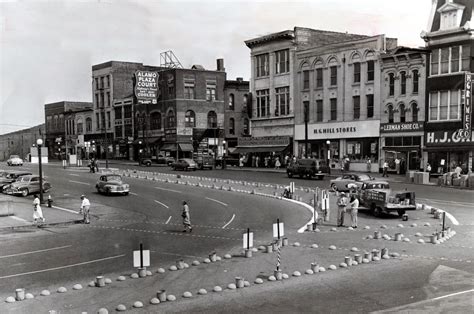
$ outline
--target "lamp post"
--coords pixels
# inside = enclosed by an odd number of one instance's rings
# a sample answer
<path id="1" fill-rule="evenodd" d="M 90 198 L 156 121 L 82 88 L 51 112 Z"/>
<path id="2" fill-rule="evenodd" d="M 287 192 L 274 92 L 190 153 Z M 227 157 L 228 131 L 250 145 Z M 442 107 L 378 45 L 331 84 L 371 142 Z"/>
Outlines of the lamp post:
<path id="1" fill-rule="evenodd" d="M 332 173 L 331 172 L 330 163 L 330 140 L 328 140 L 326 141 L 327 147 L 327 158 L 328 174 Z"/>
<path id="2" fill-rule="evenodd" d="M 43 144 L 43 140 L 40 138 L 35 142 L 37 143 L 38 155 L 39 172 L 39 176 L 40 194 L 40 202 L 42 205 L 43 201 L 43 182 L 42 169 L 42 165 L 41 148 Z"/>
<path id="3" fill-rule="evenodd" d="M 225 169 L 226 165 L 226 142 L 227 141 L 223 140 L 223 152 L 222 165 L 222 169 Z"/>

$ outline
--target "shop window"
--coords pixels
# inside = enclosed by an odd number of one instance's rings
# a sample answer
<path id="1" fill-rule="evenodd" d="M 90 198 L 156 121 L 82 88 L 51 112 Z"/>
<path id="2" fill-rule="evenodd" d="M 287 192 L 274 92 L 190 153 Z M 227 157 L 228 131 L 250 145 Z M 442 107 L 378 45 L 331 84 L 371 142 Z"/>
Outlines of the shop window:
<path id="1" fill-rule="evenodd" d="M 414 136 L 413 139 L 413 145 L 419 146 L 420 144 L 421 146 L 421 137 L 419 136 Z"/>
<path id="2" fill-rule="evenodd" d="M 402 138 L 402 145 L 405 146 L 412 146 L 413 144 L 413 138 L 411 136 L 407 136 Z"/>
<path id="3" fill-rule="evenodd" d="M 412 93 L 418 93 L 419 87 L 419 77 L 418 70 L 413 70 L 412 73 L 412 82 L 413 84 L 412 89 Z"/>
<path id="4" fill-rule="evenodd" d="M 389 76 L 389 96 L 394 96 L 395 79 L 395 77 L 393 73 L 390 73 Z"/>
<path id="5" fill-rule="evenodd" d="M 394 142 L 393 137 L 386 137 L 385 140 L 385 146 L 393 146 L 394 144 Z"/>
<path id="6" fill-rule="evenodd" d="M 355 119 L 359 119 L 360 117 L 360 96 L 353 96 L 353 112 L 354 110 L 353 117 Z"/>
<path id="7" fill-rule="evenodd" d="M 393 146 L 402 146 L 403 143 L 402 138 L 403 137 L 394 137 L 394 141 Z"/>

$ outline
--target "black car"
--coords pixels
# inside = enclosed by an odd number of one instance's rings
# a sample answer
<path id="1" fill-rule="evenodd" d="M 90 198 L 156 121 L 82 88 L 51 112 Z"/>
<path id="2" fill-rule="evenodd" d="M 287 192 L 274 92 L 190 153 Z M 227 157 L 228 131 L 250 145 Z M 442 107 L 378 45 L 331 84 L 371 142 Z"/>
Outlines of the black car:
<path id="1" fill-rule="evenodd" d="M 309 159 L 298 159 L 287 167 L 287 174 L 290 179 L 295 175 L 297 175 L 301 178 L 311 178 L 315 177 L 321 181 L 329 171 L 325 161 L 317 159 L 313 159 L 307 158 Z"/>
<path id="2" fill-rule="evenodd" d="M 149 157 L 144 157 L 140 158 L 140 165 L 144 165 L 148 167 L 152 165 L 153 164 L 159 164 L 171 166 L 175 161 L 175 159 L 174 158 L 170 156 L 159 155 L 155 158 Z"/>

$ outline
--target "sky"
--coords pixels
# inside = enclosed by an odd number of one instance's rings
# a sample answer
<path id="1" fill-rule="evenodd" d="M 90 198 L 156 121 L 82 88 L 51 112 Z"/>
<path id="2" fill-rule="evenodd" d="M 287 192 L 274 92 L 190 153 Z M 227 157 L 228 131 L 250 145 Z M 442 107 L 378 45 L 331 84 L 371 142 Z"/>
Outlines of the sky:
<path id="1" fill-rule="evenodd" d="M 234 0 L 194 1 L 131 0 L 0 0 L 0 135 L 44 123 L 44 104 L 63 100 L 92 102 L 91 65 L 113 60 L 139 62 L 149 65 L 160 65 L 160 53 L 171 49 L 186 69 L 198 63 L 211 70 L 216 69 L 216 58 L 224 58 L 228 79 L 242 77 L 246 80 L 250 79 L 250 51 L 244 44 L 245 40 L 271 33 L 293 28 L 297 26 L 367 35 L 385 34 L 390 37 L 398 38 L 398 45 L 417 47 L 425 45 L 420 36 L 421 31 L 426 30 L 431 6 L 431 0 L 296 0 L 290 1 L 256 0 L 252 1 Z"/>

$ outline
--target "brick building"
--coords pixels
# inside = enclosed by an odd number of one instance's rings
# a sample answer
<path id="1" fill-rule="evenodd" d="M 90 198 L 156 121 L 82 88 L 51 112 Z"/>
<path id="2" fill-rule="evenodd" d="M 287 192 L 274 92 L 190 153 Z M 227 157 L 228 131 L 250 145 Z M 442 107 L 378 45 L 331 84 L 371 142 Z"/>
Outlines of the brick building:
<path id="1" fill-rule="evenodd" d="M 23 160 L 28 160 L 28 156 L 30 152 L 30 148 L 34 145 L 36 145 L 36 140 L 41 137 L 44 141 L 45 135 L 45 124 L 40 124 L 40 125 L 25 129 L 0 135 L 0 161 L 6 161 L 10 155 L 19 155 Z"/>

